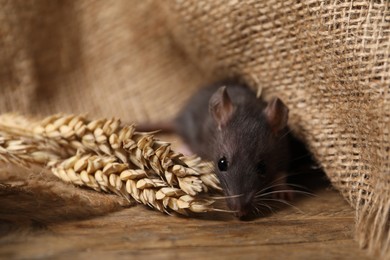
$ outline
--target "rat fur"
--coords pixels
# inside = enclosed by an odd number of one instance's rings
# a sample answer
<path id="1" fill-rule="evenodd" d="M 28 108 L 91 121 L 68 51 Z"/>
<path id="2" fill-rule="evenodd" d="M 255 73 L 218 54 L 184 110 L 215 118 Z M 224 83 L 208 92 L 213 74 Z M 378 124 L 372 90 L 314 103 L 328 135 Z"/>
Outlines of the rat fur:
<path id="1" fill-rule="evenodd" d="M 174 122 L 174 129 L 184 140 L 192 151 L 205 159 L 211 160 L 215 163 L 217 176 L 225 193 L 228 207 L 240 218 L 244 217 L 256 210 L 258 198 L 261 192 L 272 186 L 276 189 L 287 190 L 285 179 L 289 158 L 289 145 L 288 138 L 285 138 L 288 133 L 287 123 L 288 117 L 288 109 L 279 98 L 274 98 L 268 103 L 256 97 L 256 93 L 243 84 L 227 83 L 229 84 L 216 84 L 202 89 L 190 99 L 186 106 L 180 112 Z M 282 192 L 277 194 L 282 198 L 289 198 L 291 194 Z"/>

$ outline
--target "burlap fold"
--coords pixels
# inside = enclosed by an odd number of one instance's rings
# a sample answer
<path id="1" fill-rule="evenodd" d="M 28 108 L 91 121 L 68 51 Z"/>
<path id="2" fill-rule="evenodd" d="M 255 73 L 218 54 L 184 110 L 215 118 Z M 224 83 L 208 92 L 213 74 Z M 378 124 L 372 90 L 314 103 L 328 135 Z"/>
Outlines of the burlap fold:
<path id="1" fill-rule="evenodd" d="M 141 1 L 112 0 L 108 1 L 60 1 L 42 0 L 38 1 L 2 0 L 0 4 L 0 81 L 1 85 L 0 112 L 18 111 L 24 114 L 42 115 L 57 112 L 89 113 L 93 116 L 115 116 L 131 121 L 157 120 L 172 117 L 197 86 L 216 78 L 239 75 L 253 87 L 260 89 L 266 98 L 276 94 L 287 104 L 291 112 L 290 126 L 307 144 L 335 186 L 356 210 L 357 230 L 356 235 L 361 245 L 385 258 L 390 256 L 389 214 L 390 202 L 390 2 L 386 0 L 378 1 L 359 0 L 321 1 L 314 0 L 296 1 L 273 0 L 213 1 L 200 0 L 170 1 L 147 0 Z"/>

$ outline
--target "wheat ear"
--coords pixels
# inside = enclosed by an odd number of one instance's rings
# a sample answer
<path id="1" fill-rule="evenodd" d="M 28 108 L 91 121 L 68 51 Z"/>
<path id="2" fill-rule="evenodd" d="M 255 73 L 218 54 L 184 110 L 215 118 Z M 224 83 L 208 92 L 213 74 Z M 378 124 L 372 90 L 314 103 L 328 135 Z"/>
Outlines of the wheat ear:
<path id="1" fill-rule="evenodd" d="M 78 185 L 90 187 L 98 191 L 111 191 L 128 199 L 133 198 L 138 202 L 147 205 L 160 211 L 168 213 L 173 210 L 182 214 L 187 214 L 187 210 L 194 212 L 201 212 L 208 211 L 213 201 L 209 199 L 200 199 L 190 195 L 181 189 L 169 186 L 159 175 L 155 174 L 154 170 L 142 169 L 130 169 L 128 164 L 124 163 L 119 163 L 115 157 L 111 156 L 84 154 L 80 153 L 72 157 L 59 163 L 54 163 L 51 167 L 53 173 L 62 180 Z"/>
<path id="2" fill-rule="evenodd" d="M 26 118 L 18 117 L 13 121 L 11 116 L 0 116 L 0 134 L 6 141 L 2 146 L 6 152 L 0 153 L 9 162 L 23 165 L 28 162 L 41 163 L 45 162 L 55 175 L 65 181 L 78 185 L 87 186 L 96 190 L 114 192 L 129 199 L 133 198 L 138 202 L 168 213 L 173 211 L 183 214 L 190 212 L 201 212 L 213 210 L 212 205 L 214 201 L 197 195 L 213 190 L 220 190 L 218 181 L 212 171 L 212 165 L 195 157 L 186 157 L 173 151 L 169 143 L 156 140 L 152 133 L 136 133 L 134 126 L 122 126 L 119 119 L 102 119 L 90 121 L 83 116 L 70 116 L 56 115 L 40 121 L 30 121 Z M 9 144 L 18 143 L 26 145 L 30 142 L 34 143 L 29 148 L 42 157 L 34 160 L 34 153 L 25 149 L 18 150 L 18 160 L 15 159 L 15 153 L 10 153 Z M 13 136 L 6 139 L 4 132 Z"/>

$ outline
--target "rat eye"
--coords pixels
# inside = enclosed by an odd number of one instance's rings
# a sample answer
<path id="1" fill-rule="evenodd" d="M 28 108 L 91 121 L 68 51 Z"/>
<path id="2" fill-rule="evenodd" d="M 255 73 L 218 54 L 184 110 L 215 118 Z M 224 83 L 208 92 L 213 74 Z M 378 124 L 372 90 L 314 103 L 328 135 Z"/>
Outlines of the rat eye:
<path id="1" fill-rule="evenodd" d="M 264 160 L 263 160 L 259 162 L 256 167 L 257 167 L 257 173 L 262 175 L 265 174 L 266 170 L 266 165 Z"/>
<path id="2" fill-rule="evenodd" d="M 226 158 L 227 157 L 223 157 L 219 159 L 218 164 L 218 169 L 221 171 L 226 171 L 228 167 L 228 162 Z"/>

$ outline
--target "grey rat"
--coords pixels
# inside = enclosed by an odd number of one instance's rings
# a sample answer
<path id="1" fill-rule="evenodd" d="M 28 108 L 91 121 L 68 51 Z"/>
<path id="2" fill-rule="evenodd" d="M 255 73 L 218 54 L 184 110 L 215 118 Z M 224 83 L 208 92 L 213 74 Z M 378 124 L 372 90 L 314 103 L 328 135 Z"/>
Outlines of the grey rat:
<path id="1" fill-rule="evenodd" d="M 190 99 L 186 106 L 180 112 L 174 122 L 174 129 L 180 135 L 194 153 L 215 163 L 217 176 L 225 193 L 228 207 L 239 217 L 244 217 L 256 209 L 256 197 L 260 191 L 267 189 L 267 186 L 273 186 L 281 190 L 287 190 L 285 183 L 285 175 L 287 171 L 289 158 L 289 140 L 285 138 L 288 133 L 287 123 L 289 110 L 279 98 L 273 98 L 269 103 L 257 98 L 255 93 L 248 87 L 242 84 L 217 84 L 202 89 Z M 277 193 L 283 198 L 288 198 L 292 195 L 287 193 Z"/>
<path id="2" fill-rule="evenodd" d="M 228 207 L 234 212 L 237 217 L 245 217 L 255 210 L 258 196 L 271 186 L 280 190 L 288 190 L 285 181 L 285 175 L 287 171 L 289 158 L 289 142 L 285 137 L 288 133 L 287 125 L 288 115 L 288 109 L 279 98 L 273 98 L 269 103 L 257 98 L 255 92 L 245 85 L 239 83 L 213 84 L 202 89 L 192 97 L 179 113 L 172 124 L 161 124 L 153 129 L 161 128 L 166 131 L 173 131 L 179 134 L 192 151 L 203 158 L 214 162 L 217 176 L 225 193 Z M 277 192 L 283 198 L 291 197 L 291 193 Z M 149 125 L 148 129 L 143 128 L 142 130 L 149 130 L 154 128 Z"/>

